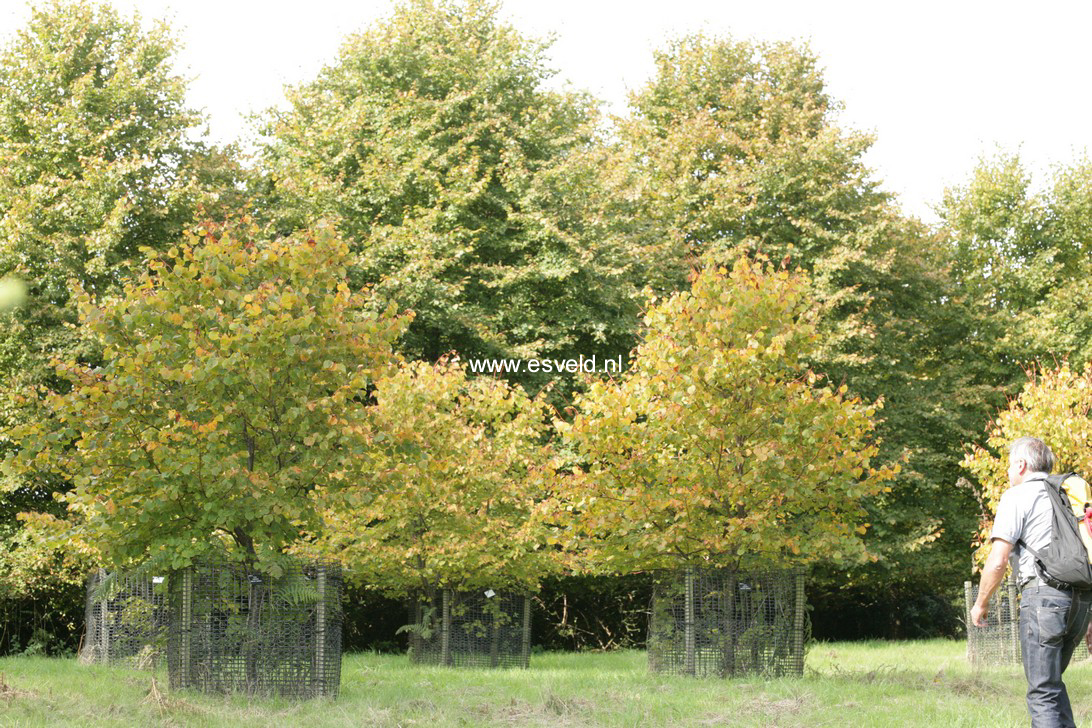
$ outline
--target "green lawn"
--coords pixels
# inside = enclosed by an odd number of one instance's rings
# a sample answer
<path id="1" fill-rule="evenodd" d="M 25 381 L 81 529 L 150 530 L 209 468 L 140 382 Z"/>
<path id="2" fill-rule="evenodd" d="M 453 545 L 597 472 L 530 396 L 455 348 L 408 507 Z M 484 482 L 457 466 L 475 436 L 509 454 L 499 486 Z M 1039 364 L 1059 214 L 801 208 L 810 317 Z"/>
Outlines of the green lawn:
<path id="1" fill-rule="evenodd" d="M 492 671 L 411 666 L 406 657 L 355 653 L 344 658 L 340 699 L 295 702 L 167 693 L 165 675 L 76 664 L 76 660 L 18 657 L 0 659 L 0 725 L 7 726 L 310 726 L 645 726 L 967 726 L 1026 726 L 1023 677 L 1018 666 L 975 672 L 966 661 L 962 642 L 936 640 L 920 642 L 819 643 L 811 647 L 805 677 L 772 681 L 696 679 L 649 676 L 643 651 L 583 654 L 559 653 L 533 655 L 531 670 Z M 1092 664 L 1083 661 L 1066 672 L 1079 724 L 1092 726 Z M 162 695 L 151 690 L 153 676 Z"/>

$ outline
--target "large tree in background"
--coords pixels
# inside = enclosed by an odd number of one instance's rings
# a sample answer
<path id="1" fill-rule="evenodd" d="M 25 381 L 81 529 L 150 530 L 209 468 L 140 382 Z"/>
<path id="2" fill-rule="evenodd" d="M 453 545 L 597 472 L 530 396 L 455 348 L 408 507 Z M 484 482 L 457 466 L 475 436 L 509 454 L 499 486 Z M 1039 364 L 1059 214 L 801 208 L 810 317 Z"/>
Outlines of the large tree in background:
<path id="1" fill-rule="evenodd" d="M 1077 366 L 1092 362 L 1092 309 L 1086 303 L 1092 299 L 1092 160 L 1085 156 L 1055 170 L 1049 195 L 1053 236 L 1058 251 L 1055 257 L 1059 270 L 1037 310 L 1039 323 L 1027 332 L 1028 346 L 1034 350 L 1058 352 L 1068 357 L 1072 365 Z"/>
<path id="2" fill-rule="evenodd" d="M 676 40 L 655 54 L 656 72 L 651 82 L 631 96 L 632 118 L 621 123 L 620 132 L 646 176 L 644 215 L 661 224 L 663 235 L 675 244 L 658 250 L 664 256 L 658 267 L 676 279 L 663 281 L 678 288 L 687 269 L 680 264 L 686 256 L 728 251 L 740 244 L 778 259 L 787 254 L 808 270 L 837 249 L 855 246 L 863 230 L 877 221 L 887 200 L 861 159 L 872 140 L 866 135 L 841 130 L 835 123 L 836 104 L 826 92 L 816 57 L 807 48 L 785 43 L 763 43 L 694 35 Z"/>
<path id="3" fill-rule="evenodd" d="M 358 254 L 355 281 L 376 283 L 378 293 L 417 314 L 403 344 L 408 356 L 432 360 L 453 349 L 463 357 L 572 357 L 595 354 L 600 361 L 626 353 L 632 344 L 637 314 L 629 258 L 621 239 L 603 219 L 597 187 L 601 173 L 596 104 L 588 95 L 543 88 L 553 73 L 544 64 L 545 43 L 528 39 L 498 19 L 498 6 L 483 1 L 413 0 L 397 7 L 391 18 L 347 40 L 337 60 L 311 82 L 289 90 L 290 109 L 271 113 L 262 152 L 269 179 L 265 192 L 276 226 L 285 231 L 317 217 L 331 217 Z M 537 391 L 551 376 L 523 373 L 510 377 Z M 570 391 L 571 380 L 557 391 Z"/>
<path id="4" fill-rule="evenodd" d="M 138 18 L 124 18 L 107 5 L 57 0 L 35 9 L 27 25 L 0 54 L 0 276 L 14 274 L 28 284 L 28 300 L 0 336 L 0 369 L 5 379 L 17 375 L 34 384 L 49 381 L 48 356 L 58 352 L 78 352 L 89 359 L 96 353 L 81 344 L 79 330 L 64 326 L 77 320 L 68 285 L 73 278 L 93 295 L 117 291 L 141 245 L 159 249 L 177 238 L 201 205 L 215 205 L 221 191 L 230 196 L 233 169 L 229 158 L 192 139 L 202 118 L 185 105 L 185 80 L 171 69 L 177 42 L 162 23 L 144 31 Z"/>
<path id="5" fill-rule="evenodd" d="M 200 116 L 185 105 L 185 80 L 171 69 L 177 40 L 163 23 L 144 29 L 138 17 L 126 18 L 107 5 L 92 2 L 52 0 L 34 9 L 28 23 L 0 52 L 0 279 L 10 276 L 23 281 L 28 292 L 22 307 L 0 313 L 0 429 L 30 422 L 35 413 L 19 409 L 14 396 L 40 385 L 63 386 L 49 364 L 51 356 L 97 364 L 101 352 L 80 327 L 68 280 L 73 279 L 93 296 L 117 292 L 141 246 L 161 249 L 176 238 L 203 205 L 211 211 L 235 203 L 237 167 L 227 152 L 216 150 L 195 139 Z M 22 554 L 17 571 L 0 565 L 0 596 L 24 595 L 39 586 L 83 578 L 65 542 L 33 544 L 22 531 L 14 515 L 22 511 L 62 513 L 52 496 L 71 485 L 56 478 L 7 479 L 0 497 L 0 550 Z M 0 435 L 0 452 L 10 450 L 12 444 Z"/>
<path id="6" fill-rule="evenodd" d="M 982 421 L 1005 402 L 1006 366 L 995 357 L 994 339 L 1003 334 L 992 321 L 983 319 L 973 296 L 961 288 L 952 273 L 951 251 L 945 241 L 919 223 L 894 217 L 880 232 L 891 241 L 883 254 L 863 256 L 846 268 L 855 283 L 836 295 L 846 303 L 829 309 L 826 327 L 844 330 L 816 357 L 815 365 L 863 396 L 885 396 L 884 418 L 878 429 L 885 441 L 880 449 L 884 457 L 906 456 L 905 465 L 891 491 L 869 500 L 869 544 L 883 556 L 879 561 L 848 573 L 831 569 L 819 600 L 827 608 L 816 614 L 816 629 L 832 636 L 854 637 L 862 633 L 901 637 L 949 633 L 959 628 L 952 602 L 959 584 L 966 578 L 970 543 L 979 511 L 974 491 L 966 487 L 960 465 L 964 444 L 980 440 Z M 842 317 L 842 305 L 849 306 L 849 316 Z"/>
<path id="7" fill-rule="evenodd" d="M 940 207 L 944 238 L 952 248 L 956 280 L 974 301 L 980 318 L 992 321 L 991 332 L 999 334 L 993 343 L 998 361 L 1005 366 L 1010 390 L 1023 380 L 1022 364 L 1034 358 L 1070 358 L 1074 366 L 1092 360 L 1092 317 L 1086 304 L 1092 278 L 1092 164 L 1086 157 L 1054 168 L 1042 190 L 1033 189 L 1032 176 L 1016 154 L 1001 153 L 981 160 L 967 183 L 948 190 Z"/>

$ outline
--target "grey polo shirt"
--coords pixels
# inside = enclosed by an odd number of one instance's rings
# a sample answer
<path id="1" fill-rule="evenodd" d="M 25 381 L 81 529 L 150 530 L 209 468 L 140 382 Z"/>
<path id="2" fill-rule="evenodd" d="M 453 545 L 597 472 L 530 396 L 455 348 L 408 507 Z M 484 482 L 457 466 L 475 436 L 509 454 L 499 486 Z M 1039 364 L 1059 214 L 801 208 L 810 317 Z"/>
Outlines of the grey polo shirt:
<path id="1" fill-rule="evenodd" d="M 1040 553 L 1050 543 L 1052 528 L 1052 508 L 1043 483 L 1048 474 L 1041 472 L 1028 473 L 1024 482 L 1007 490 L 1002 494 L 991 533 L 991 540 L 1000 538 L 1014 545 L 1010 558 L 1021 582 L 1036 575 L 1033 553 L 1016 542 L 1022 541 Z"/>

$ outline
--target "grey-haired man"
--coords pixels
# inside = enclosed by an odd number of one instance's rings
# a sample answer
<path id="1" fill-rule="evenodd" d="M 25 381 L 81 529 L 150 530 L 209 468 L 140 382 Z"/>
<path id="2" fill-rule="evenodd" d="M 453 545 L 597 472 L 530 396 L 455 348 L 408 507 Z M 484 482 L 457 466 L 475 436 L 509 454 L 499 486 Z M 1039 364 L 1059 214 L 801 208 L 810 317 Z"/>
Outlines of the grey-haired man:
<path id="1" fill-rule="evenodd" d="M 1002 496 L 991 533 L 991 550 L 984 567 L 977 600 L 971 611 L 971 619 L 976 627 L 984 627 L 990 598 L 1001 582 L 1011 553 L 1021 586 L 1019 627 L 1024 669 L 1028 683 L 1027 702 L 1033 728 L 1075 728 L 1072 710 L 1062 676 L 1075 649 L 1086 633 L 1092 601 L 1092 591 L 1053 588 L 1044 583 L 1037 571 L 1032 550 L 1042 551 L 1051 541 L 1052 506 L 1044 489 L 1045 481 L 1054 466 L 1054 457 L 1049 447 L 1037 438 L 1021 437 L 1010 446 L 1008 475 L 1010 487 Z"/>

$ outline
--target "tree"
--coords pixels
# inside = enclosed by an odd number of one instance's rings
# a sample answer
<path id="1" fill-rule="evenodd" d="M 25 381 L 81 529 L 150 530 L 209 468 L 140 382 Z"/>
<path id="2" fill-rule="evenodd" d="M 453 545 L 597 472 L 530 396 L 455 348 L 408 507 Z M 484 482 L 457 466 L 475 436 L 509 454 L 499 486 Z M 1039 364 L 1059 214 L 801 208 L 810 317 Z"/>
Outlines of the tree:
<path id="1" fill-rule="evenodd" d="M 652 285 L 666 295 L 683 288 L 700 269 L 731 262 L 741 251 L 787 261 L 809 272 L 812 295 L 821 306 L 820 343 L 805 355 L 809 365 L 867 402 L 883 398 L 886 405 L 876 425 L 880 462 L 899 460 L 905 465 L 889 491 L 865 499 L 870 527 L 865 539 L 877 560 L 846 569 L 839 565 L 817 571 L 817 585 L 826 591 L 818 606 L 871 599 L 878 595 L 894 595 L 877 622 L 896 624 L 890 609 L 936 587 L 945 572 L 954 584 L 976 513 L 972 493 L 952 487 L 959 476 L 960 446 L 990 407 L 1004 401 L 996 389 L 991 330 L 982 330 L 976 311 L 951 275 L 952 261 L 942 239 L 897 210 L 863 161 L 872 139 L 838 127 L 838 104 L 828 92 L 818 60 L 806 45 L 756 42 L 698 34 L 677 39 L 656 55 L 656 76 L 631 98 L 632 118 L 620 124 L 621 137 L 638 171 L 632 191 L 641 219 L 657 232 L 641 231 L 637 248 Z"/>
<path id="2" fill-rule="evenodd" d="M 367 389 L 396 363 L 391 347 L 404 328 L 406 318 L 368 312 L 367 296 L 350 291 L 345 281 L 350 252 L 329 228 L 318 228 L 312 234 L 270 241 L 257 239 L 255 227 L 244 222 L 226 227 L 209 226 L 161 255 L 148 249 L 147 270 L 119 296 L 95 301 L 87 290 L 80 290 L 81 320 L 104 351 L 104 366 L 92 367 L 72 361 L 57 364 L 58 375 L 71 382 L 71 390 L 49 392 L 40 402 L 47 417 L 12 430 L 20 450 L 8 456 L 6 469 L 19 475 L 45 469 L 75 485 L 64 498 L 77 533 L 83 533 L 109 563 L 123 563 L 154 557 L 170 568 L 184 567 L 196 557 L 231 545 L 233 554 L 274 572 L 279 553 L 300 538 L 301 529 L 321 533 L 318 517 L 320 496 L 362 479 L 370 469 Z M 61 429 L 42 427 L 49 421 L 59 422 Z"/>
<path id="3" fill-rule="evenodd" d="M 1083 303 L 1089 292 L 1088 232 L 1092 223 L 1092 167 L 1085 158 L 1053 169 L 1047 184 L 1037 191 L 1019 155 L 1000 152 L 981 160 L 966 183 L 947 190 L 940 210 L 943 221 L 939 237 L 949 249 L 953 282 L 972 325 L 950 339 L 967 349 L 960 366 L 967 373 L 977 371 L 978 388 L 954 387 L 963 402 L 979 400 L 975 429 L 966 431 L 959 440 L 976 455 L 969 462 L 978 482 L 970 490 L 980 503 L 967 513 L 979 517 L 979 527 L 989 520 L 1006 479 L 996 480 L 982 468 L 981 459 L 999 445 L 997 438 L 1012 435 L 1011 428 L 1000 435 L 994 427 L 984 439 L 980 423 L 1008 405 L 1007 418 L 1022 419 L 1020 401 L 1011 399 L 1024 387 L 1023 399 L 1038 388 L 1040 360 L 1066 361 L 1077 372 L 1092 356 L 1087 344 L 1092 322 Z M 1062 374 L 1042 372 L 1042 382 L 1048 386 L 1066 388 Z"/>
<path id="4" fill-rule="evenodd" d="M 523 591 L 536 589 L 542 576 L 557 570 L 557 562 L 546 545 L 545 527 L 535 512 L 550 485 L 549 448 L 544 445 L 546 425 L 542 401 L 528 397 L 521 389 L 489 376 L 470 378 L 461 363 L 442 361 L 436 364 L 414 361 L 376 383 L 376 402 L 370 410 L 379 448 L 369 480 L 358 491 L 351 489 L 327 511 L 328 534 L 322 548 L 343 560 L 354 579 L 392 595 L 430 594 L 439 589 L 461 590 L 495 588 Z"/>
<path id="5" fill-rule="evenodd" d="M 731 566 L 824 560 L 847 562 L 865 555 L 859 536 L 866 531 L 862 499 L 880 492 L 899 467 L 869 465 L 878 450 L 872 439 L 874 407 L 846 394 L 846 387 L 831 388 L 804 366 L 804 357 L 816 346 L 816 325 L 806 277 L 740 258 L 730 271 L 707 269 L 696 278 L 691 291 L 679 293 L 650 309 L 645 319 L 647 330 L 629 368 L 619 382 L 596 382 L 577 402 L 578 412 L 571 425 L 559 423 L 580 465 L 567 484 L 557 517 L 567 520 L 577 537 L 591 544 L 591 560 L 607 571 L 700 565 Z"/>
<path id="6" fill-rule="evenodd" d="M 962 486 L 964 474 L 960 466 L 964 444 L 978 439 L 982 420 L 1005 402 L 1008 366 L 996 357 L 996 342 L 1003 334 L 996 320 L 983 317 L 977 301 L 953 276 L 951 252 L 945 240 L 921 224 L 895 219 L 881 233 L 895 244 L 883 256 L 848 262 L 847 271 L 858 283 L 839 296 L 856 310 L 853 328 L 838 325 L 839 309 L 828 309 L 828 321 L 823 346 L 814 364 L 836 381 L 845 381 L 853 392 L 866 399 L 884 396 L 883 419 L 877 424 L 881 461 L 902 459 L 903 468 L 890 490 L 865 501 L 871 526 L 865 540 L 880 559 L 848 570 L 835 566 L 818 570 L 810 598 L 817 608 L 812 620 L 817 634 L 838 638 L 877 636 L 893 638 L 947 635 L 958 629 L 957 591 L 965 576 L 966 556 L 979 513 L 974 490 Z"/>
<path id="7" fill-rule="evenodd" d="M 238 170 L 229 150 L 216 150 L 195 138 L 200 116 L 185 105 L 185 80 L 171 70 L 177 42 L 164 23 L 144 31 L 139 17 L 126 18 L 107 5 L 81 1 L 50 0 L 33 9 L 29 23 L 0 52 L 0 285 L 16 292 L 20 306 L 0 309 L 0 430 L 33 423 L 43 412 L 19 405 L 16 396 L 39 387 L 64 388 L 49 362 L 53 355 L 94 365 L 102 361 L 93 339 L 79 328 L 76 302 L 68 284 L 73 278 L 93 296 L 118 292 L 140 247 L 165 248 L 204 205 L 209 212 L 236 203 L 235 183 Z M 88 551 L 64 539 L 43 539 L 22 532 L 16 513 L 65 514 L 53 495 L 68 490 L 70 483 L 41 474 L 8 479 L 0 490 L 0 593 L 19 594 L 60 581 L 82 582 Z M 0 435 L 0 458 L 14 446 Z"/>
<path id="8" fill-rule="evenodd" d="M 1045 356 L 1066 357 L 1076 369 L 1092 361 L 1092 312 L 1085 303 L 1092 294 L 1092 189 L 1092 161 L 1086 156 L 1075 160 L 1071 165 L 1055 168 L 1049 193 L 1049 214 L 1045 217 L 1051 224 L 1056 247 L 1054 258 L 1059 267 L 1056 277 L 1050 282 L 1027 333 L 1028 348 Z"/>
<path id="9" fill-rule="evenodd" d="M 219 192 L 229 189 L 232 172 L 227 156 L 189 138 L 201 118 L 185 106 L 185 81 L 170 68 L 177 43 L 163 23 L 144 32 L 138 17 L 125 19 L 109 6 L 54 0 L 34 10 L 28 25 L 0 55 L 0 273 L 20 277 L 29 288 L 27 301 L 0 340 L 0 371 L 32 385 L 49 381 L 48 352 L 64 351 L 89 359 L 95 356 L 73 327 L 77 309 L 70 296 L 69 279 L 74 277 L 92 295 L 117 291 L 140 247 L 161 248 L 191 221 L 199 204 L 213 205 Z"/>
<path id="10" fill-rule="evenodd" d="M 497 19 L 497 5 L 482 1 L 414 0 L 398 6 L 392 18 L 348 39 L 336 63 L 324 69 L 314 81 L 289 90 L 290 110 L 270 113 L 262 149 L 269 176 L 265 192 L 276 226 L 285 231 L 317 216 L 332 216 L 358 256 L 354 280 L 375 284 L 379 295 L 417 313 L 401 348 L 408 356 L 432 361 L 454 349 L 463 358 L 572 358 L 593 353 L 608 359 L 627 352 L 632 344 L 637 311 L 630 259 L 617 232 L 602 219 L 597 188 L 601 156 L 595 104 L 587 95 L 543 89 L 551 74 L 544 64 L 545 43 L 527 39 Z M 524 370 L 507 376 L 537 392 L 552 377 Z"/>
<path id="11" fill-rule="evenodd" d="M 1029 307 L 1037 301 L 1054 272 L 1054 251 L 1044 226 L 1046 214 L 1046 200 L 1030 191 L 1031 178 L 1016 155 L 1000 154 L 992 159 L 982 159 L 966 185 L 946 190 L 941 209 L 949 238 L 954 248 L 955 274 L 960 283 L 977 294 L 988 307 L 1012 313 Z"/>
<path id="12" fill-rule="evenodd" d="M 1034 190 L 1031 176 L 1017 155 L 999 152 L 995 157 L 981 159 L 967 184 L 947 190 L 941 210 L 945 238 L 952 247 L 956 279 L 975 299 L 983 318 L 996 318 L 1002 335 L 995 344 L 997 355 L 1007 366 L 1010 391 L 1021 385 L 1025 363 L 1034 359 L 1073 357 L 1076 364 L 1089 360 L 1088 337 L 1092 324 L 1080 301 L 1086 293 L 1089 269 L 1089 232 L 1092 228 L 1092 166 L 1087 158 L 1054 168 L 1043 190 Z"/>
<path id="13" fill-rule="evenodd" d="M 736 245 L 762 252 L 776 261 L 789 254 L 797 265 L 809 270 L 834 250 L 854 244 L 862 228 L 874 223 L 889 197 L 879 191 L 862 159 L 872 140 L 863 134 L 842 132 L 833 122 L 837 106 L 827 93 L 816 58 L 807 47 L 783 43 L 759 43 L 696 34 L 677 39 L 655 55 L 656 76 L 630 99 L 634 115 L 619 128 L 647 179 L 645 215 L 661 224 L 664 233 L 676 241 L 674 248 L 664 248 L 663 270 L 686 274 L 679 262 L 711 251 L 729 260 Z M 681 288 L 682 279 L 663 281 L 670 291 Z"/>

